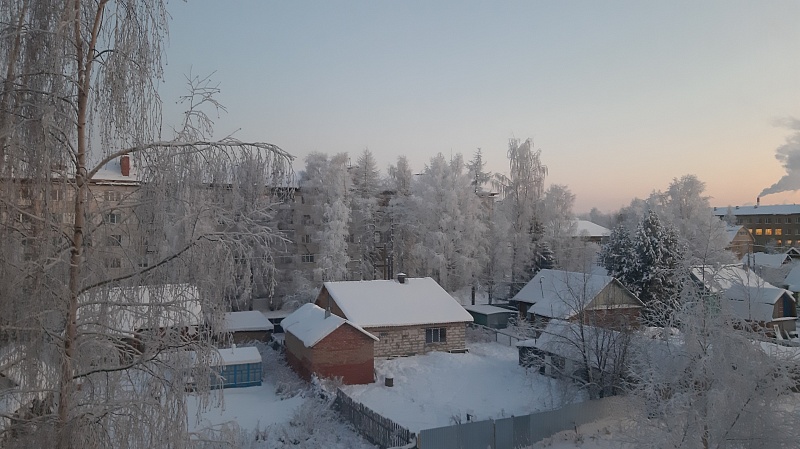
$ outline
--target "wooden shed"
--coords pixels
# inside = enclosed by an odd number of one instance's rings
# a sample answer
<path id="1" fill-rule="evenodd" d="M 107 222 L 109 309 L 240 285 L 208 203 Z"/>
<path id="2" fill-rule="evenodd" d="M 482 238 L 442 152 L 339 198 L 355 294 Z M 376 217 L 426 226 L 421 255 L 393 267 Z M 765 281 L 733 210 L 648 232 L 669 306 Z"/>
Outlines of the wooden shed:
<path id="1" fill-rule="evenodd" d="M 234 344 L 242 344 L 249 341 L 261 341 L 265 342 L 269 341 L 274 328 L 274 326 L 265 315 L 258 311 L 241 311 L 239 312 L 231 312 L 225 313 L 223 319 L 224 327 L 223 331 L 230 334 Z"/>
<path id="2" fill-rule="evenodd" d="M 344 384 L 366 384 L 374 382 L 374 345 L 378 338 L 356 325 L 313 304 L 305 304 L 287 317 L 281 323 L 285 333 L 285 343 L 287 363 L 303 378 L 309 381 L 313 375 L 323 378 L 340 378 Z"/>
<path id="3" fill-rule="evenodd" d="M 516 314 L 516 311 L 495 306 L 482 304 L 480 305 L 465 305 L 464 308 L 472 315 L 475 324 L 477 324 L 496 329 L 503 329 L 507 327 L 509 318 Z"/>
<path id="4" fill-rule="evenodd" d="M 213 365 L 213 370 L 215 374 L 212 377 L 210 385 L 215 388 L 233 388 L 257 386 L 261 385 L 262 381 L 262 358 L 257 348 L 253 347 L 234 347 L 218 350 L 219 357 Z"/>

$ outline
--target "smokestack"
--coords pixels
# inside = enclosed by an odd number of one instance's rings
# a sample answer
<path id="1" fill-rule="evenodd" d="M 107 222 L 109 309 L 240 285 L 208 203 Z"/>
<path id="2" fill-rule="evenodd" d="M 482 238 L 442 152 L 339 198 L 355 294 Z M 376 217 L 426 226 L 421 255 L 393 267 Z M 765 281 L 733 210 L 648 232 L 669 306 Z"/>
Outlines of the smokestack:
<path id="1" fill-rule="evenodd" d="M 130 156 L 128 155 L 124 155 L 120 157 L 120 167 L 122 176 L 126 177 L 130 176 Z"/>
<path id="2" fill-rule="evenodd" d="M 757 197 L 757 202 L 756 207 L 760 206 L 760 197 Z"/>
<path id="3" fill-rule="evenodd" d="M 404 284 L 406 281 L 406 274 L 404 273 L 398 273 L 397 278 L 397 280 L 400 284 Z"/>

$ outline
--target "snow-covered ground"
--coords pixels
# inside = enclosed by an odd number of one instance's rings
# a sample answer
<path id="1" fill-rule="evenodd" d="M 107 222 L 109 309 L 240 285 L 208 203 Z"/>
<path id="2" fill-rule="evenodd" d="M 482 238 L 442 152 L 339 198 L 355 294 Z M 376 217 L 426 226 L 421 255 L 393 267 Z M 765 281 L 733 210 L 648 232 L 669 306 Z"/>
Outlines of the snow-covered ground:
<path id="1" fill-rule="evenodd" d="M 232 447 L 256 449 L 289 448 L 374 449 L 375 447 L 364 440 L 332 410 L 329 403 L 307 384 L 298 378 L 285 364 L 277 352 L 267 347 L 260 347 L 264 363 L 264 380 L 262 386 L 219 390 L 210 393 L 210 406 L 201 409 L 201 397 L 190 395 L 187 399 L 189 430 L 195 434 L 198 447 L 216 447 L 214 442 L 203 446 L 200 436 L 224 440 Z"/>
<path id="2" fill-rule="evenodd" d="M 526 370 L 518 365 L 518 353 L 516 348 L 494 343 L 468 343 L 469 353 L 455 354 L 436 352 L 411 357 L 391 359 L 376 359 L 376 368 L 380 381 L 368 385 L 346 386 L 342 389 L 355 400 L 415 432 L 424 429 L 451 425 L 458 421 L 466 422 L 468 413 L 475 420 L 524 415 L 529 413 L 557 408 L 565 402 L 575 401 L 579 395 L 574 388 L 564 383 Z M 384 377 L 393 376 L 394 387 L 384 386 Z"/>

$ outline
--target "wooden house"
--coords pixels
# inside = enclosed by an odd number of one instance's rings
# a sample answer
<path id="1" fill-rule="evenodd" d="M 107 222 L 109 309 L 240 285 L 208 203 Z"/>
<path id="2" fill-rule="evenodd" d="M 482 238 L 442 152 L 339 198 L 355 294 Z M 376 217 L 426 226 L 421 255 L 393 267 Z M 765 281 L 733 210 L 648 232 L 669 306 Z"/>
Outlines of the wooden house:
<path id="1" fill-rule="evenodd" d="M 435 351 L 463 352 L 466 348 L 466 324 L 473 321 L 472 316 L 432 278 L 409 278 L 401 274 L 394 280 L 325 282 L 316 302 L 318 306 L 346 319 L 378 337 L 374 353 L 375 357 L 415 355 Z"/>
<path id="2" fill-rule="evenodd" d="M 285 343 L 287 361 L 294 371 L 307 381 L 314 375 L 323 378 L 340 378 L 344 384 L 365 384 L 374 382 L 374 344 L 379 340 L 375 336 L 356 325 L 313 304 L 305 304 L 287 317 L 281 323 L 285 333 Z"/>
<path id="3" fill-rule="evenodd" d="M 739 225 L 727 225 L 726 228 L 727 244 L 726 248 L 735 254 L 737 258 L 743 258 L 746 254 L 753 253 L 753 251 L 755 240 L 747 227 Z"/>
<path id="4" fill-rule="evenodd" d="M 269 341 L 274 328 L 274 326 L 265 315 L 258 311 L 242 311 L 238 312 L 229 312 L 224 314 L 223 319 L 223 333 L 230 335 L 234 344 L 242 344 L 249 341 L 260 341 L 265 342 Z"/>
<path id="5" fill-rule="evenodd" d="M 584 324 L 589 324 L 602 327 L 624 327 L 632 325 L 637 326 L 643 303 L 617 280 L 610 276 L 588 273 L 583 273 L 546 269 L 538 272 L 512 299 L 518 304 L 520 315 L 531 321 L 543 324 L 552 319 L 557 319 L 569 321 L 582 320 Z"/>
<path id="6" fill-rule="evenodd" d="M 725 303 L 720 305 L 725 307 L 736 317 L 747 322 L 756 329 L 774 335 L 778 338 L 791 337 L 796 335 L 797 310 L 796 301 L 791 292 L 785 289 L 776 287 L 763 279 L 752 270 L 743 267 L 739 265 L 727 265 L 717 268 L 709 266 L 693 267 L 691 271 L 692 278 L 709 293 L 717 297 Z"/>

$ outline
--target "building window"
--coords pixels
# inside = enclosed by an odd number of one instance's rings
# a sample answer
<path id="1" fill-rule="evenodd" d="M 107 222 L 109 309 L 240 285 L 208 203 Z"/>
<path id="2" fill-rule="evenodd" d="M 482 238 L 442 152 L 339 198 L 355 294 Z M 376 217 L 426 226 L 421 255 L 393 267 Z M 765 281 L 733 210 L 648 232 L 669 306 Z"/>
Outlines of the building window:
<path id="1" fill-rule="evenodd" d="M 429 328 L 425 329 L 426 339 L 426 344 L 435 343 L 439 343 L 446 342 L 446 328 Z"/>
<path id="2" fill-rule="evenodd" d="M 304 234 L 301 238 L 302 243 L 307 244 L 311 243 L 311 236 L 308 234 Z"/>
<path id="3" fill-rule="evenodd" d="M 375 231 L 373 237 L 374 243 L 381 243 L 381 234 L 379 231 Z"/>
<path id="4" fill-rule="evenodd" d="M 771 224 L 772 220 L 771 221 L 771 217 L 767 217 L 764 219 L 764 223 L 767 224 Z"/>
<path id="5" fill-rule="evenodd" d="M 775 235 L 779 236 L 783 234 L 782 230 L 781 228 L 777 228 L 776 230 L 775 228 Z"/>
<path id="6" fill-rule="evenodd" d="M 782 239 L 781 241 L 780 239 L 776 241 L 776 245 L 778 246 L 782 246 Z"/>
<path id="7" fill-rule="evenodd" d="M 312 219 L 310 215 L 303 215 L 302 225 L 311 225 L 312 223 Z"/>
<path id="8" fill-rule="evenodd" d="M 793 240 L 786 240 L 786 246 L 791 246 L 793 244 Z"/>
<path id="9" fill-rule="evenodd" d="M 54 189 L 50 191 L 50 197 L 52 201 L 60 201 L 64 199 L 64 195 L 62 191 L 58 189 Z"/>
<path id="10" fill-rule="evenodd" d="M 762 218 L 757 218 L 756 221 L 757 224 L 761 224 L 762 222 Z"/>
<path id="11" fill-rule="evenodd" d="M 304 263 L 314 263 L 314 254 L 303 254 L 301 257 L 301 262 Z"/>
<path id="12" fill-rule="evenodd" d="M 796 217 L 795 219 L 795 223 L 800 224 L 800 217 Z"/>
<path id="13" fill-rule="evenodd" d="M 116 224 L 120 223 L 121 219 L 121 218 L 119 213 L 110 213 L 105 215 L 105 223 L 108 224 Z"/>
<path id="14" fill-rule="evenodd" d="M 759 228 L 755 229 L 755 235 L 758 235 L 759 236 L 763 234 L 763 230 Z"/>
<path id="15" fill-rule="evenodd" d="M 108 235 L 107 237 L 106 246 L 121 246 L 122 244 L 122 235 L 114 234 L 116 235 Z"/>
<path id="16" fill-rule="evenodd" d="M 108 191 L 104 191 L 104 193 L 103 197 L 105 201 L 114 201 L 118 202 L 122 200 L 122 192 L 118 191 L 110 190 L 106 190 Z"/>
<path id="17" fill-rule="evenodd" d="M 121 259 L 119 258 L 108 258 L 106 259 L 105 260 L 105 264 L 106 268 L 121 268 Z"/>
<path id="18" fill-rule="evenodd" d="M 770 236 L 768 235 L 772 235 L 773 231 L 771 228 L 766 228 L 765 231 L 765 235 Z"/>

